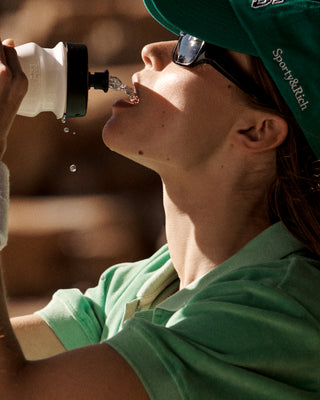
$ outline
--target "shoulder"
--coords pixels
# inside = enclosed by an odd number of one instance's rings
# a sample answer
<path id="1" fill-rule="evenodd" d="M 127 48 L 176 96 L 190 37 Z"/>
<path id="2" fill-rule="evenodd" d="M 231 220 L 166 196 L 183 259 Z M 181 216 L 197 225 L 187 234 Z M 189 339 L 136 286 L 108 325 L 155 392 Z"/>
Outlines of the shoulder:
<path id="1" fill-rule="evenodd" d="M 289 255 L 284 258 L 267 262 L 248 265 L 243 265 L 238 268 L 227 271 L 222 271 L 210 277 L 210 274 L 204 278 L 203 289 L 196 293 L 193 301 L 208 299 L 215 300 L 221 297 L 232 302 L 238 302 L 249 305 L 254 304 L 255 307 L 273 307 L 275 311 L 280 310 L 282 306 L 284 310 L 293 309 L 301 311 L 303 310 L 307 313 L 312 312 L 320 324 L 320 302 L 318 294 L 320 285 L 320 262 L 307 252 L 301 251 Z"/>

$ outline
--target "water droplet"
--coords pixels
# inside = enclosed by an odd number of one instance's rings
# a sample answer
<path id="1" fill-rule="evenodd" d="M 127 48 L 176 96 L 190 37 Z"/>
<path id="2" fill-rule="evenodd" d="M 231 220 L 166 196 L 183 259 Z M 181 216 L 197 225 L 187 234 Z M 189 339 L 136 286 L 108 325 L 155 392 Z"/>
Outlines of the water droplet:
<path id="1" fill-rule="evenodd" d="M 64 130 L 65 133 L 69 133 L 70 131 L 71 130 L 67 127 L 65 127 Z"/>
<path id="2" fill-rule="evenodd" d="M 114 76 L 110 76 L 109 79 L 109 88 L 115 90 L 120 90 L 120 87 L 122 83 L 119 78 L 118 78 Z"/>
<path id="3" fill-rule="evenodd" d="M 66 122 L 66 114 L 64 114 L 61 120 L 61 121 L 64 125 Z"/>
<path id="4" fill-rule="evenodd" d="M 124 91 L 125 91 L 126 94 L 130 96 L 131 95 L 135 92 L 134 91 L 132 88 L 126 86 Z"/>
<path id="5" fill-rule="evenodd" d="M 76 135 L 77 133 L 75 131 L 71 134 Z"/>
<path id="6" fill-rule="evenodd" d="M 138 104 L 140 100 L 139 101 L 139 97 L 135 94 L 131 95 L 129 98 L 130 102 L 134 104 Z"/>
<path id="7" fill-rule="evenodd" d="M 74 172 L 73 173 L 77 171 L 77 168 L 75 164 L 71 164 L 69 168 L 70 172 Z"/>

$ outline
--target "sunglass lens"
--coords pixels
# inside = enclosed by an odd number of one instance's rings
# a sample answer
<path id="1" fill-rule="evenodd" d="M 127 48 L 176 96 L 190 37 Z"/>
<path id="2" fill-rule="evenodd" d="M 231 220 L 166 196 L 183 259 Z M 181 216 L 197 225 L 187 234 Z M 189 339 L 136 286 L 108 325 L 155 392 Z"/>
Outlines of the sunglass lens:
<path id="1" fill-rule="evenodd" d="M 188 35 L 185 35 L 180 37 L 178 45 L 176 50 L 175 57 L 176 61 L 182 64 L 189 65 L 194 62 L 197 58 L 202 46 L 203 42 L 200 40 L 192 36 Z"/>

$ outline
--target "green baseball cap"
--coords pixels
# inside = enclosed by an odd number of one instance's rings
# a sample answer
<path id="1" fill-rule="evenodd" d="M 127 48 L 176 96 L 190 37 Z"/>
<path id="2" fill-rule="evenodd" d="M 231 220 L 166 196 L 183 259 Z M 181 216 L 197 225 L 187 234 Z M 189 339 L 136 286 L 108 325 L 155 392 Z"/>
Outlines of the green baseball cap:
<path id="1" fill-rule="evenodd" d="M 147 9 L 158 22 L 171 31 L 178 34 L 182 31 L 224 48 L 260 57 L 303 131 L 315 155 L 320 159 L 320 0 L 144 0 Z"/>

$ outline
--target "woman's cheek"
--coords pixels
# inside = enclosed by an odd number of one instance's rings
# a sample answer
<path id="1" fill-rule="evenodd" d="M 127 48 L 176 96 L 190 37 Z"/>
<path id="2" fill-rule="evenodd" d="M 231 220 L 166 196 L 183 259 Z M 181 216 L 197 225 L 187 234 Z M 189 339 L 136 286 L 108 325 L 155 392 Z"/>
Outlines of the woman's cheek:
<path id="1" fill-rule="evenodd" d="M 188 83 L 186 79 L 182 79 L 182 77 L 175 74 L 167 74 L 165 80 L 157 80 L 154 85 L 153 89 L 156 94 L 160 96 L 164 99 L 172 106 L 180 111 L 184 110 L 186 105 L 191 98 L 192 92 L 192 84 Z"/>

